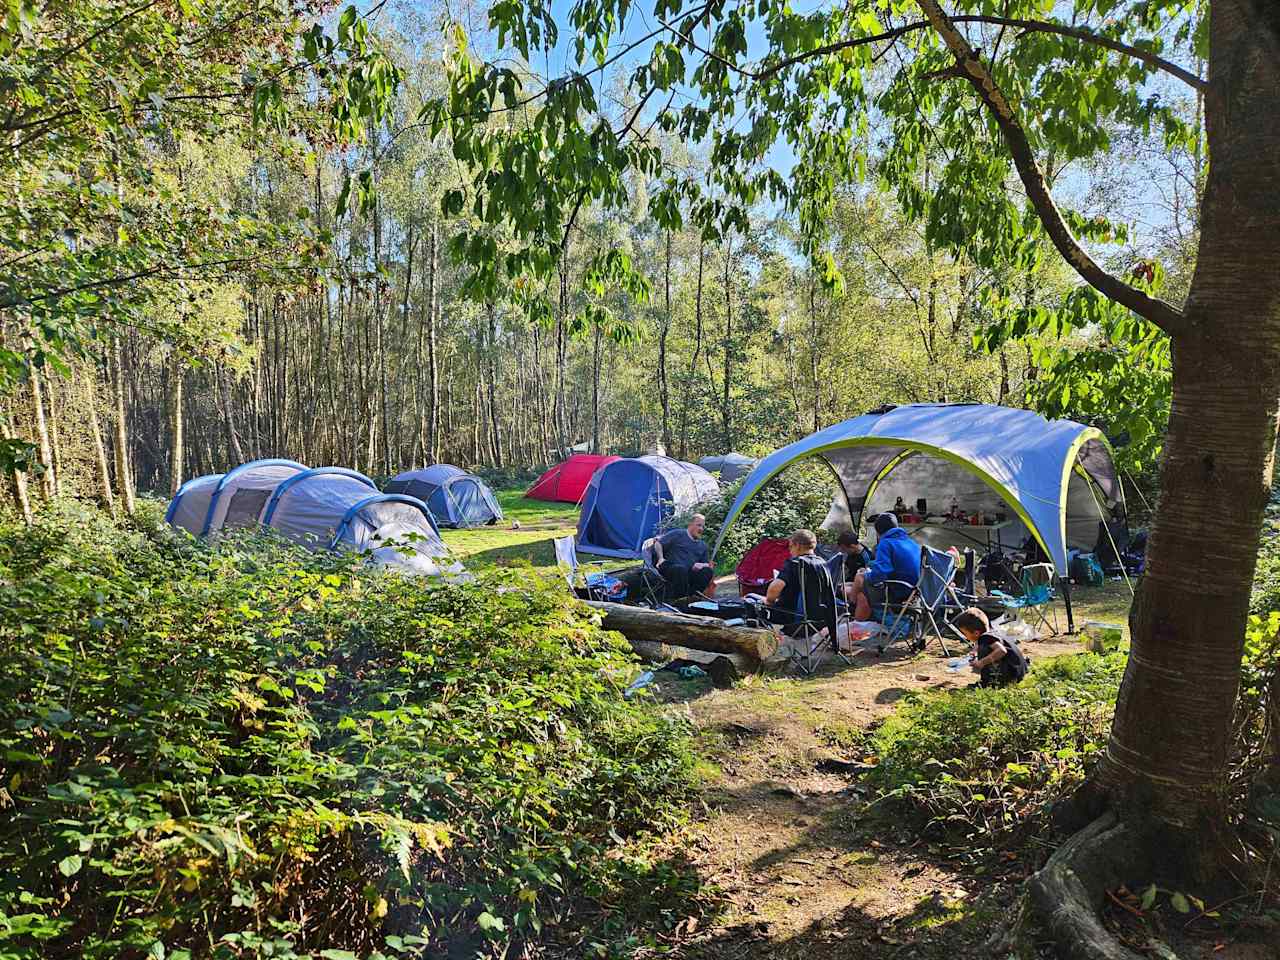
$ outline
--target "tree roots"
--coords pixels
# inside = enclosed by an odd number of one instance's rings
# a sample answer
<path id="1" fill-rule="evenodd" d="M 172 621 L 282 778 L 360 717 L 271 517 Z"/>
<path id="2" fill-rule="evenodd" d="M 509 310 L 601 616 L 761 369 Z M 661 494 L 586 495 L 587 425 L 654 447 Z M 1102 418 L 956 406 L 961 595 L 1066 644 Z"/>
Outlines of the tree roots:
<path id="1" fill-rule="evenodd" d="M 1148 875 L 1152 862 L 1147 843 L 1109 811 L 1069 838 L 1030 881 L 1029 890 L 1033 905 L 1056 942 L 1059 956 L 1067 960 L 1141 960 L 1138 955 L 1124 947 L 1107 930 L 1101 920 L 1101 910 L 1107 891 L 1136 876 Z"/>

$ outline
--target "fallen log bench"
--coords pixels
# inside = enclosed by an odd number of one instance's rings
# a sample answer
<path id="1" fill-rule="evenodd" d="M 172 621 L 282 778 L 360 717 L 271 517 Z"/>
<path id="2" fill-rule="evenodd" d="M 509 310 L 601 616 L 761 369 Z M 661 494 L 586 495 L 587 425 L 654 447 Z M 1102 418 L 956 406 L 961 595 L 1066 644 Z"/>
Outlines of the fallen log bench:
<path id="1" fill-rule="evenodd" d="M 749 668 L 754 670 L 778 653 L 778 638 L 772 631 L 759 628 L 726 626 L 724 621 L 715 618 L 668 612 L 602 601 L 587 601 L 588 605 L 602 612 L 604 628 L 622 633 L 642 655 L 652 656 L 664 647 L 681 648 L 707 653 L 743 658 Z"/>

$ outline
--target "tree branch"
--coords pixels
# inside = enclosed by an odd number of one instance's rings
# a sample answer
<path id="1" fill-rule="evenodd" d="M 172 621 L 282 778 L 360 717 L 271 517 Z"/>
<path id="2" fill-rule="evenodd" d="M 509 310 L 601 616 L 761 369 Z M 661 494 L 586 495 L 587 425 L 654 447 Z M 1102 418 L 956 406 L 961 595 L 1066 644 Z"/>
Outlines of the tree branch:
<path id="1" fill-rule="evenodd" d="M 1102 35 L 1088 29 L 1043 21 L 983 15 L 962 15 L 950 18 L 951 23 L 979 23 L 1018 28 L 1028 33 L 1042 33 L 1065 36 L 1087 43 L 1103 47 L 1141 61 L 1156 69 L 1166 72 L 1198 90 L 1207 90 L 1207 82 L 1192 72 L 1154 53 Z M 766 79 L 786 68 L 800 62 L 839 51 L 882 41 L 895 39 L 908 33 L 929 28 L 932 24 L 927 20 L 907 24 L 879 34 L 836 41 L 784 59 L 756 73 L 738 70 L 756 80 Z"/>
<path id="2" fill-rule="evenodd" d="M 1104 295 L 1155 324 L 1172 336 L 1188 330 L 1187 316 L 1170 304 L 1126 283 L 1097 264 L 1075 239 L 1053 199 L 1026 135 L 1017 118 L 1011 105 L 968 41 L 941 8 L 937 0 L 918 0 L 928 19 L 951 52 L 979 99 L 993 113 L 1031 203 L 1057 250 L 1083 279 Z"/>

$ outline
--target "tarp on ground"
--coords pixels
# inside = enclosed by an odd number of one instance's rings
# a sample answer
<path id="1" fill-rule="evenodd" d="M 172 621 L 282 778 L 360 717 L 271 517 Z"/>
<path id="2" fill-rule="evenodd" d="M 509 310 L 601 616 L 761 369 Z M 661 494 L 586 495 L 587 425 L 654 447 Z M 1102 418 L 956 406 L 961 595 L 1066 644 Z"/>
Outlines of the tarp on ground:
<path id="1" fill-rule="evenodd" d="M 721 538 L 745 505 L 774 475 L 799 460 L 817 456 L 829 465 L 839 482 L 843 504 L 851 525 L 892 506 L 899 495 L 912 507 L 918 497 L 927 498 L 929 513 L 943 514 L 954 494 L 965 510 L 1004 511 L 1016 522 L 1003 539 L 1008 547 L 1021 530 L 1037 539 L 1061 575 L 1066 575 L 1068 546 L 1092 547 L 1100 513 L 1123 501 L 1123 494 L 1106 439 L 1098 430 L 1067 420 L 1049 421 L 1031 411 L 982 404 L 914 404 L 870 413 L 821 430 L 766 457 L 746 478 L 722 528 Z M 926 528 L 928 533 L 947 534 L 946 527 Z"/>
<path id="2" fill-rule="evenodd" d="M 402 472 L 386 484 L 386 492 L 405 494 L 418 498 L 426 504 L 438 526 L 456 528 L 491 524 L 503 518 L 502 510 L 493 491 L 478 477 L 452 464 L 436 464 L 423 468 Z"/>
<path id="3" fill-rule="evenodd" d="M 753 458 L 734 452 L 721 455 L 703 457 L 698 464 L 708 471 L 714 473 L 718 473 L 722 482 L 729 483 L 737 480 L 747 475 L 759 461 Z"/>
<path id="4" fill-rule="evenodd" d="M 599 468 L 592 477 L 583 499 L 578 526 L 577 543 L 579 551 L 606 556 L 633 558 L 640 556 L 643 542 L 660 530 L 672 516 L 719 495 L 719 485 L 713 476 L 700 466 L 660 456 L 617 459 Z"/>
<path id="5" fill-rule="evenodd" d="M 616 461 L 620 457 L 586 454 L 574 454 L 564 461 L 550 468 L 526 491 L 526 498 L 573 503 L 580 503 L 593 474 L 601 466 Z"/>

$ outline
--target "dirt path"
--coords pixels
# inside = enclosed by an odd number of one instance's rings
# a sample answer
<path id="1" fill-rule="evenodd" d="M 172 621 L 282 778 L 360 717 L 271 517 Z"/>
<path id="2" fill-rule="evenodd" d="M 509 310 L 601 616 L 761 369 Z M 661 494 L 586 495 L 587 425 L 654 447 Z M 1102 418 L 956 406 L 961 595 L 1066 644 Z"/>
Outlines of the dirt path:
<path id="1" fill-rule="evenodd" d="M 728 691 L 713 690 L 685 700 L 709 755 L 719 768 L 704 797 L 710 811 L 689 853 L 702 876 L 723 890 L 729 909 L 705 930 L 688 932 L 676 955 L 719 960 L 752 956 L 776 958 L 981 956 L 984 930 L 962 906 L 972 899 L 975 887 L 918 837 L 887 835 L 883 821 L 871 826 L 863 790 L 849 774 L 827 769 L 824 760 L 850 759 L 860 731 L 892 710 L 894 703 L 910 692 L 968 685 L 972 675 L 947 673 L 943 657 L 895 658 L 861 654 L 851 666 L 828 667 L 812 678 L 755 679 Z M 1079 649 L 1074 641 L 1053 640 L 1029 644 L 1028 652 L 1037 659 Z M 684 700 L 691 685 L 667 682 L 662 693 L 667 699 Z"/>

